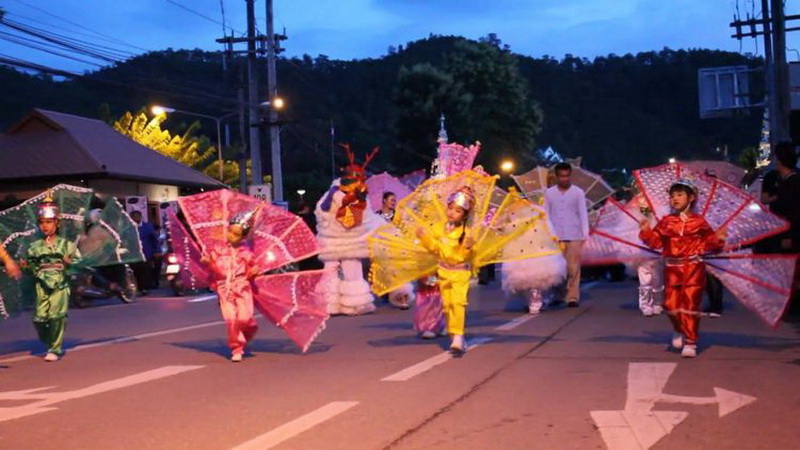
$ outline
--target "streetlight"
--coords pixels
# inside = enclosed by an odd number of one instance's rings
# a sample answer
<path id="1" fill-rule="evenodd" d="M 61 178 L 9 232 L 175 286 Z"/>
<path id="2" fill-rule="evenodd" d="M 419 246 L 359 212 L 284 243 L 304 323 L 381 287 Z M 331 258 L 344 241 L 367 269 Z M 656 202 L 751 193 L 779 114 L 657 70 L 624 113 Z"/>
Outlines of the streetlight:
<path id="1" fill-rule="evenodd" d="M 283 188 L 280 139 L 280 131 L 277 121 L 278 117 L 277 112 L 285 107 L 286 104 L 283 98 L 273 94 L 269 100 L 261 103 L 262 107 L 268 108 L 268 121 L 270 140 L 271 163 L 272 167 L 273 201 L 283 201 Z"/>
<path id="2" fill-rule="evenodd" d="M 285 101 L 282 97 L 278 97 L 276 96 L 270 101 L 265 101 L 261 103 L 261 106 L 266 107 L 270 107 L 276 110 L 282 110 L 285 106 Z"/>
<path id="3" fill-rule="evenodd" d="M 233 112 L 219 117 L 177 109 L 159 105 L 154 105 L 151 109 L 152 114 L 157 115 L 172 113 L 180 113 L 210 119 L 214 121 L 216 125 L 218 158 L 219 168 L 219 180 L 222 182 L 224 178 L 222 149 L 221 128 L 221 122 L 225 119 L 239 113 L 237 112 Z"/>
<path id="4" fill-rule="evenodd" d="M 514 162 L 511 160 L 505 160 L 501 162 L 500 167 L 501 171 L 505 172 L 505 173 L 509 174 L 514 170 L 515 166 Z"/>
<path id="5" fill-rule="evenodd" d="M 674 157 L 670 157 L 668 160 L 669 164 L 673 164 L 676 163 L 676 158 Z"/>

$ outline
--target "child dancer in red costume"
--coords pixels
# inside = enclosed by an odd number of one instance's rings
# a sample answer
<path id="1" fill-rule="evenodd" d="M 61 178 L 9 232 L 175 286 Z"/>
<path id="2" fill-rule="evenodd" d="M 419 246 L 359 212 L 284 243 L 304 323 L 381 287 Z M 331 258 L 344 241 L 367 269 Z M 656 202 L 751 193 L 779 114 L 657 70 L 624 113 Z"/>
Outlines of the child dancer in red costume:
<path id="1" fill-rule="evenodd" d="M 662 252 L 666 262 L 665 271 L 665 297 L 664 308 L 667 312 L 674 328 L 672 343 L 673 348 L 680 349 L 683 357 L 696 357 L 700 309 L 705 283 L 705 265 L 701 256 L 708 252 L 721 250 L 725 243 L 726 230 L 722 228 L 715 233 L 705 219 L 692 211 L 698 193 L 694 184 L 687 180 L 680 180 L 672 184 L 669 190 L 670 205 L 675 212 L 662 218 L 654 229 L 645 221 L 641 222 L 640 239 L 649 246 Z"/>

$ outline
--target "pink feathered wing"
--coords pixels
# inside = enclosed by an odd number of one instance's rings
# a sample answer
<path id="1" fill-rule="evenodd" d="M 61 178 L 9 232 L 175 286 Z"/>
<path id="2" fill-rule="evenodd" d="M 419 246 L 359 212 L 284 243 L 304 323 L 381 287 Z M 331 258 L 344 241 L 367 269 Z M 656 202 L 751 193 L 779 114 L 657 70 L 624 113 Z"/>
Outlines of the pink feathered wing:
<path id="1" fill-rule="evenodd" d="M 314 271 L 290 272 L 280 274 L 257 277 L 254 282 L 256 289 L 254 296 L 258 308 L 266 318 L 282 329 L 292 341 L 296 343 L 302 351 L 306 352 L 314 340 L 325 327 L 326 322 L 329 317 L 327 302 L 322 292 L 315 289 L 327 272 L 323 269 Z"/>
<path id="2" fill-rule="evenodd" d="M 188 289 L 202 289 L 210 287 L 213 281 L 213 275 L 206 265 L 201 262 L 202 254 L 197 243 L 191 235 L 186 229 L 172 210 L 167 210 L 167 215 L 168 219 L 167 224 L 171 246 L 173 253 L 178 259 L 181 271 L 178 276 L 184 286 Z"/>

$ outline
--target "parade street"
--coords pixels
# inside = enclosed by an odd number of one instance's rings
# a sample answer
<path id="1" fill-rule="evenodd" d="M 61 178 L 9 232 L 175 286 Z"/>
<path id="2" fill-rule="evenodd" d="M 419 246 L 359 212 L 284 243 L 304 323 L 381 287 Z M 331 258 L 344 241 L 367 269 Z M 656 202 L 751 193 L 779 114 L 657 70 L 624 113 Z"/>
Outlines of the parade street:
<path id="1" fill-rule="evenodd" d="M 231 363 L 215 295 L 189 297 L 146 297 L 131 305 L 109 302 L 71 312 L 66 334 L 66 356 L 59 362 L 45 363 L 28 314 L 0 323 L 0 448 L 13 449 L 539 449 L 792 449 L 800 447 L 800 325 L 784 322 L 774 331 L 727 295 L 723 318 L 702 320 L 698 358 L 688 360 L 666 349 L 672 331 L 665 317 L 643 318 L 636 307 L 636 282 L 584 282 L 581 307 L 550 309 L 535 317 L 526 314 L 521 300 L 506 297 L 496 283 L 471 289 L 467 333 L 470 348 L 463 358 L 453 359 L 445 351 L 448 340 L 421 341 L 411 329 L 412 311 L 399 311 L 380 301 L 377 313 L 359 317 L 334 317 L 306 355 L 302 353 L 275 327 L 258 318 L 260 329 L 242 364 Z"/>

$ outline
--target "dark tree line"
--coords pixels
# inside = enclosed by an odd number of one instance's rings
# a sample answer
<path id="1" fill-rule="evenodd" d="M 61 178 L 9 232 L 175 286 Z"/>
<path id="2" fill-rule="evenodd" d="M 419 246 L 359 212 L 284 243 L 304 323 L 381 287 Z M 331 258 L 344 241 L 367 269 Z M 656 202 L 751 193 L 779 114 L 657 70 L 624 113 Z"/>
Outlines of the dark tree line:
<path id="1" fill-rule="evenodd" d="M 344 61 L 308 56 L 278 60 L 279 93 L 287 100 L 287 109 L 281 113 L 283 154 L 286 190 L 305 189 L 311 193 L 325 190 L 331 178 L 332 124 L 335 142 L 350 142 L 357 151 L 365 152 L 377 144 L 383 149 L 371 169 L 402 173 L 428 167 L 434 155 L 440 115 L 445 114 L 450 141 L 469 143 L 478 140 L 485 146 L 479 162 L 494 172 L 500 159 L 511 156 L 524 171 L 534 165 L 533 150 L 550 145 L 566 156 L 580 156 L 591 169 L 634 168 L 661 163 L 673 156 L 685 159 L 718 158 L 714 148 L 726 146 L 732 158 L 758 142 L 762 111 L 755 110 L 727 119 L 701 120 L 698 113 L 697 69 L 730 65 L 762 66 L 762 60 L 735 53 L 710 50 L 669 50 L 587 59 L 569 55 L 559 60 L 548 56 L 536 58 L 514 54 L 493 35 L 477 41 L 456 37 L 433 36 L 392 49 L 382 58 Z M 4 128 L 20 118 L 29 108 L 38 107 L 107 120 L 156 103 L 218 117 L 236 110 L 238 89 L 244 69 L 243 61 L 214 52 L 172 49 L 145 54 L 78 79 L 58 80 L 46 75 L 30 75 L 0 66 L 0 124 Z M 166 124 L 179 133 L 197 118 L 177 115 Z M 214 124 L 201 120 L 201 134 L 216 137 Z M 236 116 L 230 122 L 235 141 L 240 141 Z M 234 158 L 240 147 L 224 149 L 226 158 Z M 335 166 L 343 164 L 343 155 L 334 148 Z"/>

